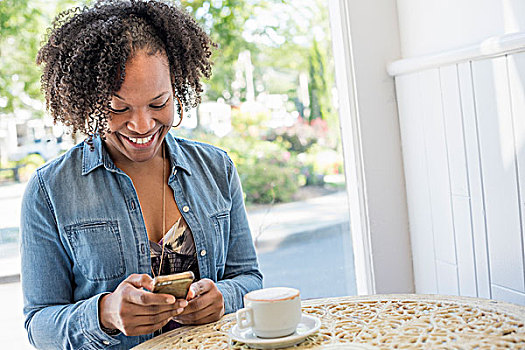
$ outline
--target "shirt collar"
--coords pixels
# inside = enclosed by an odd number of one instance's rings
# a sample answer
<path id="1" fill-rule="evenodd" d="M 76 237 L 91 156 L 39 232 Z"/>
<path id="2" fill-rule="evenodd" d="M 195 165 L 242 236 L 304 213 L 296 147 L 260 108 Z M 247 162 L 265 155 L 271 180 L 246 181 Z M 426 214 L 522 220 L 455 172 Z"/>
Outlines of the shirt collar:
<path id="1" fill-rule="evenodd" d="M 172 166 L 172 173 L 175 169 L 179 168 L 183 169 L 189 175 L 191 175 L 191 171 L 187 155 L 184 153 L 179 143 L 180 142 L 184 142 L 183 140 L 176 138 L 170 133 L 168 133 L 165 138 Z"/>
<path id="2" fill-rule="evenodd" d="M 86 175 L 98 167 L 103 165 L 107 170 L 114 171 L 119 171 L 119 170 L 112 161 L 110 156 L 103 144 L 99 135 L 93 137 L 93 144 L 94 150 L 90 151 L 90 146 L 84 140 L 83 153 L 82 175 Z M 166 143 L 168 147 L 168 154 L 170 158 L 172 166 L 172 173 L 176 168 L 181 168 L 191 176 L 191 171 L 189 166 L 187 157 L 182 150 L 176 138 L 170 133 L 168 133 L 165 138 Z"/>
<path id="3" fill-rule="evenodd" d="M 106 150 L 99 135 L 97 135 L 92 138 L 93 144 L 93 151 L 85 139 L 83 149 L 82 175 L 86 175 L 98 167 L 103 165 L 107 169 L 113 171 L 117 169 Z"/>

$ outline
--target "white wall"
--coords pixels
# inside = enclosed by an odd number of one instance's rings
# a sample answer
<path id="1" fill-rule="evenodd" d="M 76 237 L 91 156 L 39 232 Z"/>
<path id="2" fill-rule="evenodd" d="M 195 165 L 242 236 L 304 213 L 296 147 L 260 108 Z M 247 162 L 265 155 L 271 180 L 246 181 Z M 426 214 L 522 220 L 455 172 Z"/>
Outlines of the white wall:
<path id="1" fill-rule="evenodd" d="M 397 0 L 404 59 L 391 63 L 389 70 L 395 75 L 403 149 L 416 292 L 473 296 L 503 300 L 525 305 L 525 121 L 525 0 L 478 0 L 442 1 Z"/>
<path id="2" fill-rule="evenodd" d="M 525 31 L 525 1 L 521 0 L 397 0 L 401 43 L 401 51 L 404 58 L 430 54 L 478 43 L 490 37 L 506 34 Z"/>
<path id="3" fill-rule="evenodd" d="M 341 106 L 341 118 L 348 186 L 359 292 L 409 291 L 414 277 L 416 293 L 464 295 L 498 299 L 525 304 L 525 126 L 525 109 L 525 0 L 432 0 L 362 1 L 330 0 L 334 38 L 334 53 Z M 396 81 L 396 96 L 391 88 L 392 78 L 386 75 L 387 63 L 405 57 L 388 66 Z M 406 202 L 408 204 L 410 235 L 404 222 Z M 403 163 L 407 198 L 404 197 L 401 167 Z M 399 128 L 401 132 L 403 159 L 399 157 Z M 395 101 L 399 107 L 399 126 L 396 119 Z M 395 13 L 400 23 L 391 17 Z M 411 243 L 411 252 L 405 248 Z"/>
<path id="4" fill-rule="evenodd" d="M 525 113 L 525 40 L 524 52 L 429 69 L 396 77 L 407 188 L 416 291 L 420 293 L 472 296 L 497 299 L 525 305 L 525 123 L 523 117 Z"/>

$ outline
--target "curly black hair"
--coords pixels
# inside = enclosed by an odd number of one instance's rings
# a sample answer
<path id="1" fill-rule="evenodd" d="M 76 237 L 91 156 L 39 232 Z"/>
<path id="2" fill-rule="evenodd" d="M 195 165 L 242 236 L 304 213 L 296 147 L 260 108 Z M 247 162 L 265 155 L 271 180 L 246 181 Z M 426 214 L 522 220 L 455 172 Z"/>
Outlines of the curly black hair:
<path id="1" fill-rule="evenodd" d="M 200 80 L 203 76 L 207 78 L 211 77 L 211 49 L 216 46 L 190 15 L 181 8 L 162 0 L 151 1 L 137 0 L 100 0 L 90 7 L 77 7 L 60 13 L 48 30 L 47 39 L 37 55 L 37 64 L 42 65 L 41 89 L 46 99 L 46 106 L 54 120 L 72 128 L 73 132 L 80 131 L 92 137 L 97 133 L 103 137 L 108 132 L 107 125 L 111 95 L 120 89 L 125 76 L 125 63 L 139 50 L 145 50 L 150 54 L 162 53 L 167 56 L 173 89 L 176 96 L 180 99 L 186 110 L 197 105 L 201 100 L 202 87 Z"/>

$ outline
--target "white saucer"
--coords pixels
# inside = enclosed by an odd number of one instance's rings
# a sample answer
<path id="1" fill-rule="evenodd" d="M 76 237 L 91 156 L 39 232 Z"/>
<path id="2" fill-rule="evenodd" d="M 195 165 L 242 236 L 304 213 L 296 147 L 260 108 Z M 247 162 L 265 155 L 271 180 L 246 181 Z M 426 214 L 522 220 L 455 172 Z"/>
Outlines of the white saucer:
<path id="1" fill-rule="evenodd" d="M 291 335 L 285 337 L 265 339 L 266 338 L 258 338 L 251 329 L 241 330 L 235 324 L 229 331 L 228 336 L 233 340 L 244 343 L 250 347 L 258 349 L 270 349 L 287 347 L 295 345 L 305 340 L 309 336 L 315 333 L 320 329 L 321 323 L 320 319 L 314 316 L 303 314 L 301 320 L 297 327 L 296 332 Z"/>

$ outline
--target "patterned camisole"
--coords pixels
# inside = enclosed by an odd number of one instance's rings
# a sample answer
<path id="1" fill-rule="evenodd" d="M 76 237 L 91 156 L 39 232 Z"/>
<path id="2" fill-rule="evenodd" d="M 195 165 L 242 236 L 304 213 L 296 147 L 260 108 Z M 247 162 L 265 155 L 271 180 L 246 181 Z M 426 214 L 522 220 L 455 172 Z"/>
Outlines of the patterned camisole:
<path id="1" fill-rule="evenodd" d="M 195 245 L 192 233 L 189 227 L 182 216 L 176 222 L 158 243 L 150 240 L 151 266 L 155 276 L 164 275 L 188 271 L 192 271 L 195 276 L 195 281 L 200 280 L 200 275 L 198 265 Z M 162 333 L 179 327 L 179 324 L 171 320 L 163 329 L 154 333 Z M 161 262 L 162 246 L 165 241 L 164 251 L 162 261 L 162 266 L 160 266 Z"/>

